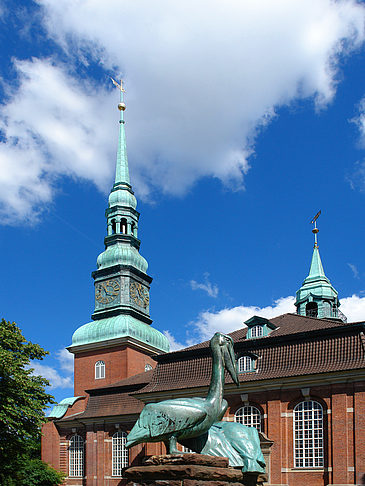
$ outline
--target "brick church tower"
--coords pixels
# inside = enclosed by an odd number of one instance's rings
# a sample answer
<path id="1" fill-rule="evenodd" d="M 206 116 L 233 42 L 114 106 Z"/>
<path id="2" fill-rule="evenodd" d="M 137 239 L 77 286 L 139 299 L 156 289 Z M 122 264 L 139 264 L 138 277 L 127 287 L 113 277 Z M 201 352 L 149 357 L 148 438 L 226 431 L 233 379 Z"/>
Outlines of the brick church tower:
<path id="1" fill-rule="evenodd" d="M 149 370 L 155 367 L 154 356 L 169 351 L 168 339 L 160 332 L 151 326 L 152 321 L 149 312 L 149 290 L 152 279 L 147 273 L 148 263 L 139 252 L 138 223 L 140 214 L 136 209 L 137 203 L 130 181 L 126 145 L 123 92 L 122 85 L 116 83 L 120 89 L 121 97 L 118 107 L 120 112 L 118 145 L 115 180 L 109 196 L 108 207 L 105 212 L 107 223 L 107 234 L 104 239 L 105 249 L 97 258 L 97 269 L 92 273 L 95 287 L 95 308 L 92 316 L 92 321 L 79 327 L 73 334 L 72 343 L 67 349 L 74 354 L 74 397 L 64 399 L 51 410 L 50 418 L 60 419 L 72 413 L 84 411 L 89 394 L 87 390 L 103 387 L 124 379 Z M 47 441 L 53 441 L 47 430 L 53 424 L 50 422 L 44 427 L 45 461 L 56 463 L 53 459 L 48 458 Z"/>

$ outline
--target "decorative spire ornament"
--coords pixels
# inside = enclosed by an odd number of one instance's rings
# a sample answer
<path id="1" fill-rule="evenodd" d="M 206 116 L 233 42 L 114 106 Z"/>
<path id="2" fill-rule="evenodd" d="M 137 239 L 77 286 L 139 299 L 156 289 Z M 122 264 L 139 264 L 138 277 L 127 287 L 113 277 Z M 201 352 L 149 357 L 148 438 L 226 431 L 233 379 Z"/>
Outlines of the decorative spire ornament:
<path id="1" fill-rule="evenodd" d="M 311 222 L 311 224 L 314 224 L 314 227 L 312 231 L 314 234 L 314 238 L 315 242 L 314 244 L 314 248 L 318 248 L 317 233 L 318 235 L 319 229 L 317 228 L 317 224 L 316 222 L 321 213 L 321 210 L 319 210 L 317 214 L 314 217 Z"/>

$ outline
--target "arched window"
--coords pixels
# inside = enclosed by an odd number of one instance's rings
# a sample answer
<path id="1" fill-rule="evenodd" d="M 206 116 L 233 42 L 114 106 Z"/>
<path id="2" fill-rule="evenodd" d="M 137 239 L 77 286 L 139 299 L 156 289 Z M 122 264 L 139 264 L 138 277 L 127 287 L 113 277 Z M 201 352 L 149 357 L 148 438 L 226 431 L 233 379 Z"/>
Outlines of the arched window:
<path id="1" fill-rule="evenodd" d="M 112 438 L 112 476 L 122 476 L 122 469 L 129 465 L 129 458 L 128 449 L 125 447 L 127 435 L 125 432 L 116 432 Z"/>
<path id="2" fill-rule="evenodd" d="M 124 218 L 122 218 L 120 222 L 120 232 L 124 234 L 127 234 L 127 220 Z"/>
<path id="3" fill-rule="evenodd" d="M 262 419 L 261 415 L 260 410 L 253 406 L 244 406 L 237 410 L 234 416 L 234 421 L 250 427 L 255 427 L 259 431 L 261 431 L 261 425 Z"/>
<path id="4" fill-rule="evenodd" d="M 317 317 L 318 315 L 318 306 L 316 302 L 308 302 L 306 306 L 306 316 L 311 317 Z"/>
<path id="5" fill-rule="evenodd" d="M 315 401 L 310 400 L 299 403 L 294 409 L 293 431 L 294 435 L 294 463 L 295 467 L 323 467 L 324 462 L 323 457 L 323 410 L 321 404 Z"/>
<path id="6" fill-rule="evenodd" d="M 244 356 L 239 358 L 237 363 L 238 367 L 238 373 L 242 373 L 252 371 L 254 371 L 254 363 L 255 365 L 254 359 L 250 356 Z"/>
<path id="7" fill-rule="evenodd" d="M 97 361 L 95 365 L 95 379 L 100 379 L 105 378 L 105 365 L 104 361 Z"/>
<path id="8" fill-rule="evenodd" d="M 152 370 L 153 368 L 151 364 L 147 363 L 146 365 L 145 363 L 145 372 Z"/>
<path id="9" fill-rule="evenodd" d="M 75 435 L 71 437 L 69 445 L 69 477 L 83 477 L 84 473 L 84 441 L 82 437 L 78 435 Z"/>
<path id="10" fill-rule="evenodd" d="M 115 234 L 116 232 L 116 221 L 114 218 L 111 222 L 112 230 L 112 234 Z"/>
<path id="11" fill-rule="evenodd" d="M 251 336 L 252 338 L 257 337 L 262 337 L 263 335 L 263 327 L 261 325 L 257 325 L 251 328 Z"/>

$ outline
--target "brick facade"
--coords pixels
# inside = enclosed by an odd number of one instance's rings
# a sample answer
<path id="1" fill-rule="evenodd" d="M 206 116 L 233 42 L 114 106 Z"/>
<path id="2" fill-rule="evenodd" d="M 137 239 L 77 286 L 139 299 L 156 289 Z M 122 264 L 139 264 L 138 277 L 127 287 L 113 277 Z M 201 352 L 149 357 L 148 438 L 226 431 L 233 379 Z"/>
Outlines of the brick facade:
<path id="1" fill-rule="evenodd" d="M 128 345 L 119 346 L 82 352 L 75 353 L 74 368 L 74 396 L 81 396 L 85 394 L 87 390 L 111 384 L 121 380 L 145 371 L 145 366 L 148 364 L 154 368 L 156 363 L 150 355 Z M 95 363 L 100 360 L 105 363 L 105 379 L 95 379 Z"/>
<path id="2" fill-rule="evenodd" d="M 224 420 L 233 421 L 236 411 L 245 406 L 253 406 L 261 412 L 263 437 L 273 442 L 267 466 L 270 486 L 292 486 L 337 486 L 365 484 L 365 350 L 362 324 L 357 323 L 340 328 L 334 323 L 308 321 L 309 330 L 298 339 L 292 324 L 303 323 L 303 318 L 280 316 L 280 338 L 268 337 L 244 342 L 245 330 L 233 332 L 237 354 L 242 355 L 242 347 L 254 349 L 260 360 L 254 372 L 241 374 L 239 389 L 227 380 L 224 394 L 229 404 Z M 112 437 L 118 431 L 129 433 L 145 403 L 183 396 L 204 396 L 210 379 L 210 360 L 209 349 L 205 343 L 182 351 L 152 357 L 144 350 L 128 345 L 78 353 L 75 360 L 75 394 L 87 397 L 75 402 L 62 418 L 49 421 L 43 429 L 42 457 L 67 475 L 69 471 L 69 449 L 71 437 L 76 434 L 84 438 L 84 478 L 67 478 L 65 485 L 104 486 L 125 485 L 124 479 L 112 475 Z M 293 427 L 295 406 L 307 400 L 319 403 L 323 411 L 323 467 L 295 467 Z M 139 465 L 143 456 L 164 453 L 166 448 L 160 442 L 134 446 L 129 453 L 129 465 Z M 97 381 L 94 374 L 95 364 L 98 359 L 105 362 L 105 378 Z M 306 342 L 305 347 L 311 350 L 307 361 L 316 360 L 318 369 L 312 363 L 302 363 L 302 346 L 299 341 Z M 294 377 L 289 368 L 298 362 L 302 369 Z M 319 358 L 314 346 L 330 350 Z M 144 373 L 145 364 L 151 364 L 155 369 Z M 350 352 L 344 351 L 344 343 L 352 345 Z M 328 327 L 319 334 L 316 326 Z M 270 366 L 264 366 L 266 357 Z"/>

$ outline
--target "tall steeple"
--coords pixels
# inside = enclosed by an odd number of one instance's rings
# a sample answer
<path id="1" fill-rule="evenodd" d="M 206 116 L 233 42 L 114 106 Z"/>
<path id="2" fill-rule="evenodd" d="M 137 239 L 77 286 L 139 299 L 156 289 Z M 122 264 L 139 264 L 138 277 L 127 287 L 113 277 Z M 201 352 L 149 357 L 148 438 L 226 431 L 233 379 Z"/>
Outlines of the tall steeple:
<path id="1" fill-rule="evenodd" d="M 147 273 L 148 263 L 139 252 L 140 244 L 138 237 L 138 223 L 140 214 L 136 209 L 137 203 L 130 181 L 127 153 L 124 114 L 126 107 L 124 100 L 124 89 L 122 84 L 112 80 L 114 85 L 120 89 L 120 100 L 118 107 L 120 112 L 118 145 L 115 175 L 115 180 L 108 199 L 108 207 L 105 212 L 107 223 L 107 233 L 104 239 L 105 249 L 97 258 L 97 270 L 92 273 L 95 283 L 95 309 L 92 315 L 93 321 L 81 327 L 74 333 L 70 350 L 85 345 L 92 346 L 92 343 L 125 341 L 132 340 L 135 345 L 148 346 L 152 352 L 168 351 L 169 345 L 165 336 L 150 325 L 152 321 L 149 314 L 149 290 L 152 279 Z"/>
<path id="2" fill-rule="evenodd" d="M 314 248 L 309 273 L 301 287 L 296 293 L 296 300 L 295 305 L 297 308 L 297 314 L 312 317 L 338 319 L 346 322 L 346 318 L 339 309 L 340 303 L 338 297 L 338 293 L 331 284 L 324 271 L 320 256 L 317 237 L 319 230 L 316 222 L 321 212 L 320 210 L 312 221 L 314 227 L 312 231 L 314 234 Z"/>

